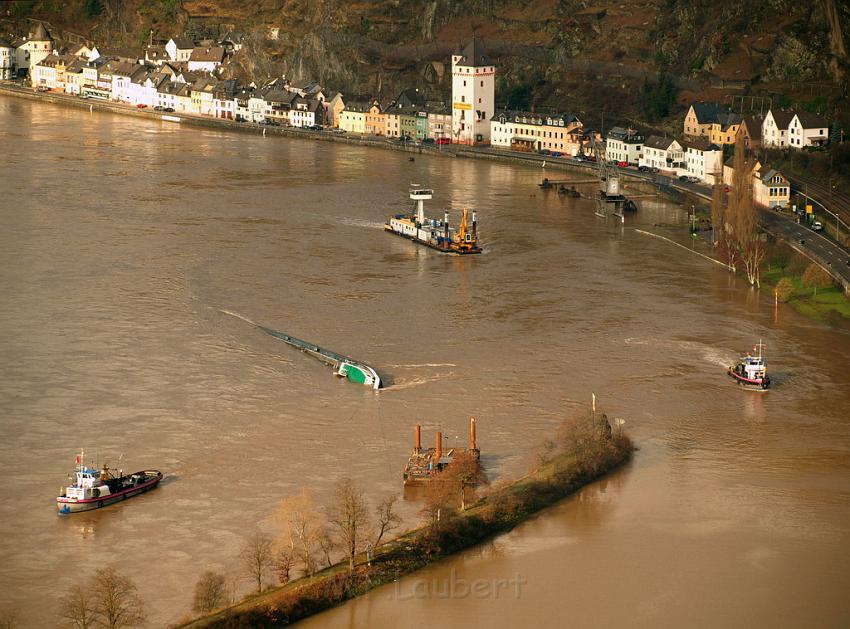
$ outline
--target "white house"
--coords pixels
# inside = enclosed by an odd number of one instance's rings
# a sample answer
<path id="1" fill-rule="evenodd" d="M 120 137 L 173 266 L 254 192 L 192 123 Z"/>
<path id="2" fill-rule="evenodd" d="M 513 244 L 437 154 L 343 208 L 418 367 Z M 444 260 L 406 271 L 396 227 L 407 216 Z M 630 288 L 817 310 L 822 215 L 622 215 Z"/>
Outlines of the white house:
<path id="1" fill-rule="evenodd" d="M 686 143 L 685 160 L 686 172 L 688 176 L 696 177 L 703 183 L 714 185 L 715 181 L 721 182 L 723 175 L 722 149 L 704 138 L 700 138 Z"/>
<path id="2" fill-rule="evenodd" d="M 68 54 L 70 54 L 83 59 L 88 60 L 92 52 L 92 48 L 88 47 L 85 43 L 81 43 L 73 46 L 68 50 Z"/>
<path id="3" fill-rule="evenodd" d="M 628 129 L 621 127 L 613 127 L 609 132 L 606 139 L 606 155 L 608 160 L 615 162 L 626 162 L 630 164 L 637 165 L 643 148 L 645 138 L 641 133 L 634 129 Z"/>
<path id="4" fill-rule="evenodd" d="M 788 132 L 789 126 L 794 116 L 794 112 L 775 110 L 771 109 L 767 114 L 762 124 L 762 145 L 765 147 L 773 147 L 780 148 L 789 146 L 789 137 Z"/>
<path id="5" fill-rule="evenodd" d="M 191 53 L 188 62 L 188 71 L 212 72 L 225 61 L 225 48 L 218 46 L 215 47 L 194 48 Z"/>
<path id="6" fill-rule="evenodd" d="M 15 49 L 10 42 L 0 36 L 0 80 L 8 80 L 12 78 L 14 74 L 15 62 Z"/>
<path id="7" fill-rule="evenodd" d="M 644 144 L 643 151 L 638 160 L 638 165 L 643 167 L 654 168 L 667 171 L 677 171 L 685 168 L 685 163 L 683 147 L 674 139 L 657 136 L 649 136 Z"/>
<path id="8" fill-rule="evenodd" d="M 801 148 L 807 146 L 819 146 L 825 144 L 828 139 L 828 125 L 825 119 L 818 115 L 804 111 L 800 111 L 795 113 L 788 127 L 788 137 L 789 145 L 793 148 Z"/>
<path id="9" fill-rule="evenodd" d="M 471 145 L 490 143 L 490 121 L 495 112 L 495 67 L 485 53 L 480 43 L 473 37 L 464 50 L 452 56 L 452 136 L 455 143 Z"/>
<path id="10" fill-rule="evenodd" d="M 238 52 L 243 47 L 245 39 L 245 34 L 237 31 L 229 31 L 218 43 L 222 46 L 229 52 Z"/>
<path id="11" fill-rule="evenodd" d="M 172 38 L 165 44 L 165 49 L 168 54 L 171 61 L 180 62 L 184 61 L 188 62 L 194 48 L 194 42 L 184 37 L 180 37 L 176 38 Z"/>
<path id="12" fill-rule="evenodd" d="M 54 42 L 51 36 L 43 24 L 39 22 L 33 32 L 18 45 L 16 49 L 16 54 L 15 67 L 19 70 L 24 68 L 29 69 L 35 66 L 53 52 L 54 48 Z"/>

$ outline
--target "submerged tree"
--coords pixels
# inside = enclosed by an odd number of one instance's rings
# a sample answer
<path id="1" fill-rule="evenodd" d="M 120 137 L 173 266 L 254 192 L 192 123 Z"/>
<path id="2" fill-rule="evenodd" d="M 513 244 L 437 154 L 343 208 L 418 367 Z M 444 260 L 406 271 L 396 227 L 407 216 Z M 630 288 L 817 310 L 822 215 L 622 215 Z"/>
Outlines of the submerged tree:
<path id="1" fill-rule="evenodd" d="M 735 260 L 740 259 L 750 284 L 756 286 L 760 286 L 760 266 L 765 254 L 765 246 L 758 228 L 756 209 L 753 202 L 752 180 L 753 176 L 753 162 L 746 156 L 743 135 L 739 134 L 736 140 L 733 161 L 733 182 L 726 213 L 725 228 L 729 237 L 730 265 L 735 270 Z"/>
<path id="2" fill-rule="evenodd" d="M 89 629 L 94 627 L 94 617 L 91 600 L 86 587 L 77 584 L 73 586 L 66 596 L 62 599 L 60 610 L 61 617 L 66 621 L 65 625 L 71 629 Z"/>
<path id="3" fill-rule="evenodd" d="M 462 451 L 456 451 L 449 466 L 440 474 L 437 482 L 445 482 L 453 485 L 459 497 L 461 511 L 466 510 L 466 497 L 469 490 L 473 491 L 476 486 L 487 482 L 486 476 L 483 471 L 478 458 L 470 452 Z"/>

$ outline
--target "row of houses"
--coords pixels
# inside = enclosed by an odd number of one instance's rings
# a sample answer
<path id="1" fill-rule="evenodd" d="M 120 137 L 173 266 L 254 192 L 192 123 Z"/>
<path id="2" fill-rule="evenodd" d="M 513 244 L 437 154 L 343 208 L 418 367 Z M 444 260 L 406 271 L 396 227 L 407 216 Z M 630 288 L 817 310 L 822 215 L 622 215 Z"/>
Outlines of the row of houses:
<path id="1" fill-rule="evenodd" d="M 181 64 L 180 69 L 192 72 L 214 72 L 229 61 L 230 57 L 242 48 L 245 35 L 240 32 L 229 32 L 217 42 L 210 41 L 200 44 L 184 37 L 172 38 L 162 45 L 150 45 L 143 50 L 94 47 L 79 43 L 65 53 L 92 61 L 102 56 L 131 63 L 143 63 L 155 66 L 166 64 Z M 0 80 L 7 80 L 17 77 L 32 76 L 34 69 L 48 57 L 59 52 L 56 48 L 55 41 L 43 23 L 37 23 L 33 31 L 23 38 L 0 38 Z"/>
<path id="2" fill-rule="evenodd" d="M 711 102 L 698 102 L 691 105 L 685 117 L 682 131 L 686 137 L 701 137 L 716 145 L 734 144 L 738 135 L 743 135 L 746 145 L 750 148 L 802 148 L 812 146 L 821 146 L 827 143 L 829 130 L 828 122 L 822 117 L 812 112 L 771 108 L 764 117 L 754 116 L 746 116 L 729 111 L 720 104 Z"/>

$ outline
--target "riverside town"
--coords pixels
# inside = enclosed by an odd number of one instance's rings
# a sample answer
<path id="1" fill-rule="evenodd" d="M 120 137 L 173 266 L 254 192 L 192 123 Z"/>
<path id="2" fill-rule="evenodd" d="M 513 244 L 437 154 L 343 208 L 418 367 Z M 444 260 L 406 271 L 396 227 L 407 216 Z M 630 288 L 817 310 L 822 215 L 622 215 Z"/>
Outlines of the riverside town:
<path id="1" fill-rule="evenodd" d="M 16 0 L 0 4 L 0 235 L 4 377 L 0 379 L 0 451 L 8 465 L 0 517 L 9 548 L 0 575 L 0 629 L 109 627 L 414 629 L 425 622 L 458 629 L 532 627 L 829 627 L 847 623 L 850 535 L 850 185 L 850 5 L 833 0 L 752 4 L 674 0 L 576 2 L 381 0 L 369 3 L 205 0 Z"/>

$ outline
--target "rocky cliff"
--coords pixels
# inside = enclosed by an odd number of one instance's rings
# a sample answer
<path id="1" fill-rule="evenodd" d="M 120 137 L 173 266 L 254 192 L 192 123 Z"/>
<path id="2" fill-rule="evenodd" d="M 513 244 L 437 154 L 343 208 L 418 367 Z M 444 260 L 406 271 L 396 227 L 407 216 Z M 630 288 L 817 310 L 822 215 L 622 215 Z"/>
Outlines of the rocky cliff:
<path id="1" fill-rule="evenodd" d="M 215 37 L 233 28 L 249 34 L 247 44 L 228 71 L 234 77 L 258 80 L 284 73 L 294 80 L 315 80 L 350 95 L 389 98 L 405 87 L 420 86 L 436 100 L 446 100 L 451 86 L 447 73 L 450 52 L 473 33 L 484 41 L 500 67 L 496 102 L 514 107 L 554 108 L 571 111 L 594 123 L 604 109 L 606 120 L 679 126 L 682 105 L 697 98 L 727 98 L 731 95 L 764 95 L 775 103 L 802 104 L 831 116 L 846 110 L 848 57 L 845 43 L 850 35 L 850 3 L 833 0 L 766 0 L 757 3 L 723 0 L 386 0 L 343 2 L 339 0 L 257 0 L 25 0 L 7 4 L 7 18 L 19 27 L 28 18 L 45 19 L 59 32 L 76 32 L 95 40 L 134 45 L 185 33 L 196 38 Z"/>

